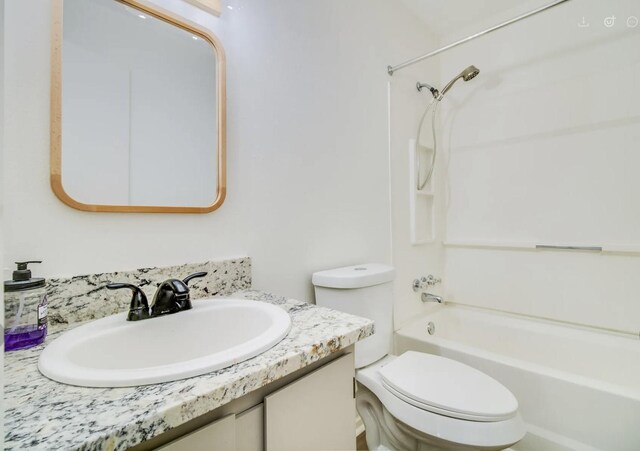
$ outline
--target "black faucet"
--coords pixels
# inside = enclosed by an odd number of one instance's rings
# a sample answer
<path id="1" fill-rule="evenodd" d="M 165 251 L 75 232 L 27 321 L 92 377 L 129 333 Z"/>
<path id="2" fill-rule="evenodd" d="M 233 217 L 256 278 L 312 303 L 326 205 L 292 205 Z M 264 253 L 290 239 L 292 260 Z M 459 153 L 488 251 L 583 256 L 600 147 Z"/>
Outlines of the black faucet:
<path id="1" fill-rule="evenodd" d="M 145 293 L 138 287 L 132 284 L 120 283 L 111 283 L 105 286 L 107 288 L 113 290 L 125 288 L 131 289 L 133 293 L 127 318 L 127 321 L 136 321 L 150 318 L 149 305 Z"/>
<path id="2" fill-rule="evenodd" d="M 192 305 L 190 299 L 188 283 L 192 279 L 206 276 L 208 272 L 197 272 L 186 277 L 182 280 L 178 279 L 170 279 L 163 282 L 158 288 L 155 294 L 152 306 L 149 306 L 145 293 L 138 287 L 132 284 L 120 283 L 110 283 L 105 287 L 113 290 L 125 288 L 131 289 L 133 293 L 130 306 L 129 312 L 127 316 L 127 321 L 137 321 L 191 309 Z"/>

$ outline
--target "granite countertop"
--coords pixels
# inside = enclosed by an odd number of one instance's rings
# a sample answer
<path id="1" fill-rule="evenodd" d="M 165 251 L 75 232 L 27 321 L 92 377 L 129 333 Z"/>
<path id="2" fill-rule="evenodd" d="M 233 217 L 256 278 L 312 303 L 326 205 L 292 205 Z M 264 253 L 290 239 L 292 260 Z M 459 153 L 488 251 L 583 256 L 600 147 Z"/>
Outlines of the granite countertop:
<path id="1" fill-rule="evenodd" d="M 65 385 L 50 380 L 40 374 L 37 368 L 37 361 L 43 345 L 29 349 L 5 354 L 5 449 L 88 450 L 122 450 L 142 442 L 217 408 L 344 348 L 349 346 L 373 333 L 373 321 L 299 301 L 256 291 L 237 292 L 230 297 L 263 301 L 278 305 L 291 314 L 292 326 L 288 336 L 271 349 L 256 357 L 230 367 L 200 376 L 173 382 L 137 387 L 115 388 L 88 388 Z M 56 328 L 50 332 L 46 344 L 69 328 L 65 326 Z"/>

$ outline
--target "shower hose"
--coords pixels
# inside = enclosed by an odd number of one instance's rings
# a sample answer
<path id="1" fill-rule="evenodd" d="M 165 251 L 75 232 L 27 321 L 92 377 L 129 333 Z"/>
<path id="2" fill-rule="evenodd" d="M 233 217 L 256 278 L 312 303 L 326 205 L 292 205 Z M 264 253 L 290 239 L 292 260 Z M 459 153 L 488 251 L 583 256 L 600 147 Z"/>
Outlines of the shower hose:
<path id="1" fill-rule="evenodd" d="M 435 165 L 437 150 L 436 122 L 438 107 L 440 102 L 435 96 L 425 110 L 419 123 L 415 143 L 415 154 L 417 170 L 417 189 L 422 190 L 432 178 Z M 423 124 L 427 116 L 431 110 L 431 121 L 433 141 L 433 149 L 430 167 L 426 177 L 422 183 L 420 179 L 421 167 L 419 149 L 420 137 Z"/>

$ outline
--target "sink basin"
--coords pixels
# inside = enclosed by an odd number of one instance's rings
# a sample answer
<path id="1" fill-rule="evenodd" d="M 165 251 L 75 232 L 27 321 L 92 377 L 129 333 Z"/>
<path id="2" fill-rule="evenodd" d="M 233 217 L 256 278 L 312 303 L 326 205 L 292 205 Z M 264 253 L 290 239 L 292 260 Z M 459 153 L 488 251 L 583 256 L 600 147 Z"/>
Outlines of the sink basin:
<path id="1" fill-rule="evenodd" d="M 51 379 L 67 384 L 91 387 L 119 387 L 151 384 L 172 381 L 200 375 L 238 363 L 258 355 L 272 347 L 284 338 L 290 330 L 291 322 L 289 315 L 282 308 L 264 302 L 218 298 L 193 301 L 193 308 L 187 311 L 145 320 L 132 322 L 126 321 L 126 313 L 117 314 L 80 326 L 65 333 L 45 347 L 39 359 L 38 366 L 41 373 Z"/>

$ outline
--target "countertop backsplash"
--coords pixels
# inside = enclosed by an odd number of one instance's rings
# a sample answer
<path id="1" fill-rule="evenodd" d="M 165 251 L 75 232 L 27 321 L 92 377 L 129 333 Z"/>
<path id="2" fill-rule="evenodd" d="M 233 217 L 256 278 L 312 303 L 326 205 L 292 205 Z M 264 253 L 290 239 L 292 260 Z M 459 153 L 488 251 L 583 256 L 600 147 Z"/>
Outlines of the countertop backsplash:
<path id="1" fill-rule="evenodd" d="M 132 296 L 130 290 L 108 290 L 104 288 L 107 283 L 119 282 L 137 285 L 144 291 L 151 305 L 157 287 L 165 280 L 171 278 L 181 279 L 194 272 L 203 271 L 208 272 L 207 276 L 193 280 L 189 284 L 192 300 L 214 296 L 223 296 L 251 288 L 251 259 L 247 257 L 236 258 L 166 267 L 155 267 L 124 271 L 76 276 L 69 278 L 52 278 L 47 281 L 47 289 L 49 301 L 49 326 L 54 329 L 58 326 L 100 318 L 127 310 Z"/>

